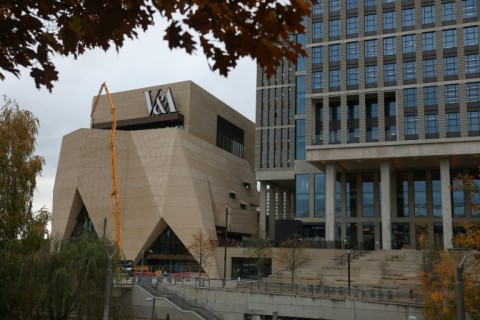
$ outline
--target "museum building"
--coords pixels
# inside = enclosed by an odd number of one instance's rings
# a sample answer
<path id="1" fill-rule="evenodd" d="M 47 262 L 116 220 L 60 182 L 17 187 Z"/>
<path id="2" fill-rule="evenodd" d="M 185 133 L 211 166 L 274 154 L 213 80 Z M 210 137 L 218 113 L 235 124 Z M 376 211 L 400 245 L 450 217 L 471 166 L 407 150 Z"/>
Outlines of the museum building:
<path id="1" fill-rule="evenodd" d="M 249 120 L 191 81 L 185 81 L 111 94 L 117 113 L 115 147 L 120 214 L 121 248 L 125 258 L 140 263 L 143 252 L 144 264 L 157 268 L 165 268 L 174 272 L 188 271 L 196 263 L 187 249 L 194 235 L 201 231 L 214 242 L 224 238 L 227 218 L 228 238 L 240 240 L 257 232 L 259 197 L 255 182 L 254 166 L 254 124 Z M 77 130 L 63 137 L 54 189 L 52 235 L 65 239 L 77 236 L 87 230 L 99 236 L 113 238 L 112 164 L 110 142 L 110 131 L 112 127 L 112 115 L 106 94 L 102 95 L 91 117 L 91 127 Z M 216 257 L 205 271 L 212 277 L 221 277 L 223 262 Z"/>

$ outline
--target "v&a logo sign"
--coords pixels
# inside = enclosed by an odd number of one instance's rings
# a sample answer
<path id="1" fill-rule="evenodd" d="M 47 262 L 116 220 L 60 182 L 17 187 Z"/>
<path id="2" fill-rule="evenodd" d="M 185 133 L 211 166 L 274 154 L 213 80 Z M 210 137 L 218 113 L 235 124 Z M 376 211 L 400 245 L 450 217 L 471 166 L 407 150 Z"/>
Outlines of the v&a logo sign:
<path id="1" fill-rule="evenodd" d="M 172 93 L 169 87 L 165 95 L 161 95 L 161 89 L 158 90 L 155 98 L 152 102 L 151 97 L 151 91 L 144 91 L 145 98 L 147 106 L 147 110 L 150 116 L 154 116 L 169 113 L 179 112 L 176 108 Z"/>

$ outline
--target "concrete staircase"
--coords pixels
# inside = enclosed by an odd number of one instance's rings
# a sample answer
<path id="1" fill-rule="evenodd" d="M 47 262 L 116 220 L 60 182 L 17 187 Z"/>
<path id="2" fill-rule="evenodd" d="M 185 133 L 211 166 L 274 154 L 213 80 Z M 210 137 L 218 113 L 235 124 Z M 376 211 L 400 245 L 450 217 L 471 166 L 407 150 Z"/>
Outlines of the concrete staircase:
<path id="1" fill-rule="evenodd" d="M 350 272 L 351 286 L 355 288 L 377 288 L 404 291 L 408 291 L 419 287 L 419 270 L 420 252 L 413 250 L 380 250 L 378 251 L 369 251 L 363 255 L 351 260 L 350 267 Z M 348 287 L 348 268 L 347 264 L 341 265 L 337 265 L 334 259 L 339 256 L 346 253 L 346 250 L 334 249 L 305 249 L 305 251 L 312 259 L 310 263 L 296 274 L 295 278 L 295 282 L 299 284 L 322 285 L 344 287 Z M 275 282 L 290 283 L 291 274 L 285 271 L 281 271 L 281 266 L 273 264 L 273 274 L 266 281 Z"/>
<path id="2" fill-rule="evenodd" d="M 142 281 L 138 284 L 154 296 L 159 297 L 163 297 L 169 301 L 179 309 L 185 311 L 192 311 L 198 315 L 201 319 L 210 320 L 218 320 L 221 318 L 215 314 L 210 310 L 207 309 L 203 306 L 197 305 L 193 302 L 189 301 L 185 298 L 180 296 L 175 292 L 166 288 L 166 287 L 158 285 L 157 287 L 153 286 L 151 282 L 147 281 Z"/>

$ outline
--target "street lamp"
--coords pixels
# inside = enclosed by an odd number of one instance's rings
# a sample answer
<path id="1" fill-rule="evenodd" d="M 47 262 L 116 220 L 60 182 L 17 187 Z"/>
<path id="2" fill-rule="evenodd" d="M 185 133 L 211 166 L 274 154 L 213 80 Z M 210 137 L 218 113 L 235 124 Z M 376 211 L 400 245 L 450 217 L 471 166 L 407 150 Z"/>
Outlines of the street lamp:
<path id="1" fill-rule="evenodd" d="M 108 320 L 109 314 L 110 291 L 111 291 L 112 269 L 112 264 L 113 256 L 115 255 L 116 251 L 116 245 L 110 242 L 109 243 L 105 245 L 105 250 L 107 254 L 108 260 L 106 273 L 105 288 L 104 305 L 104 309 L 103 320 Z"/>
<path id="2" fill-rule="evenodd" d="M 158 282 L 156 280 L 155 282 L 155 293 L 153 297 L 152 315 L 151 319 L 154 320 L 155 316 L 155 307 L 157 291 L 158 286 Z"/>
<path id="3" fill-rule="evenodd" d="M 463 267 L 465 260 L 467 256 L 467 252 L 465 252 L 461 261 L 456 267 L 456 289 L 457 311 L 457 319 L 460 320 L 465 320 L 464 296 L 463 279 Z"/>
<path id="4" fill-rule="evenodd" d="M 228 225 L 228 221 L 229 207 L 228 202 L 225 207 L 225 223 L 224 242 L 224 272 L 223 283 L 223 287 L 225 287 L 226 283 L 226 277 L 227 271 L 226 273 L 227 257 L 227 239 Z"/>
<path id="5" fill-rule="evenodd" d="M 453 252 L 455 251 L 463 253 L 463 257 L 456 267 L 456 290 L 457 312 L 457 320 L 465 320 L 465 309 L 464 298 L 463 275 L 463 267 L 468 253 L 465 249 L 459 248 L 453 248 L 448 251 Z"/>

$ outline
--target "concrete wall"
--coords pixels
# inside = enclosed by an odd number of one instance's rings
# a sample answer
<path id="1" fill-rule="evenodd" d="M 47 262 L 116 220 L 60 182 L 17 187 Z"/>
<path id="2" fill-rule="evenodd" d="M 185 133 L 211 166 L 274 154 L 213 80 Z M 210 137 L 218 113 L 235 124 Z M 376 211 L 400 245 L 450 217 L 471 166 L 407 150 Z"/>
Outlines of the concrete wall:
<path id="1" fill-rule="evenodd" d="M 266 294 L 250 292 L 242 292 L 234 290 L 225 290 L 184 287 L 168 287 L 177 291 L 179 295 L 185 296 L 199 304 L 205 305 L 222 315 L 224 320 L 244 320 L 244 314 L 263 315 L 270 315 L 274 312 L 278 312 L 279 317 L 283 316 L 316 319 L 344 320 L 344 319 L 367 320 L 375 319 L 406 320 L 413 315 L 419 320 L 423 319 L 422 308 L 418 306 L 414 306 L 391 304 L 384 304 L 357 300 L 323 299 L 303 296 Z"/>

